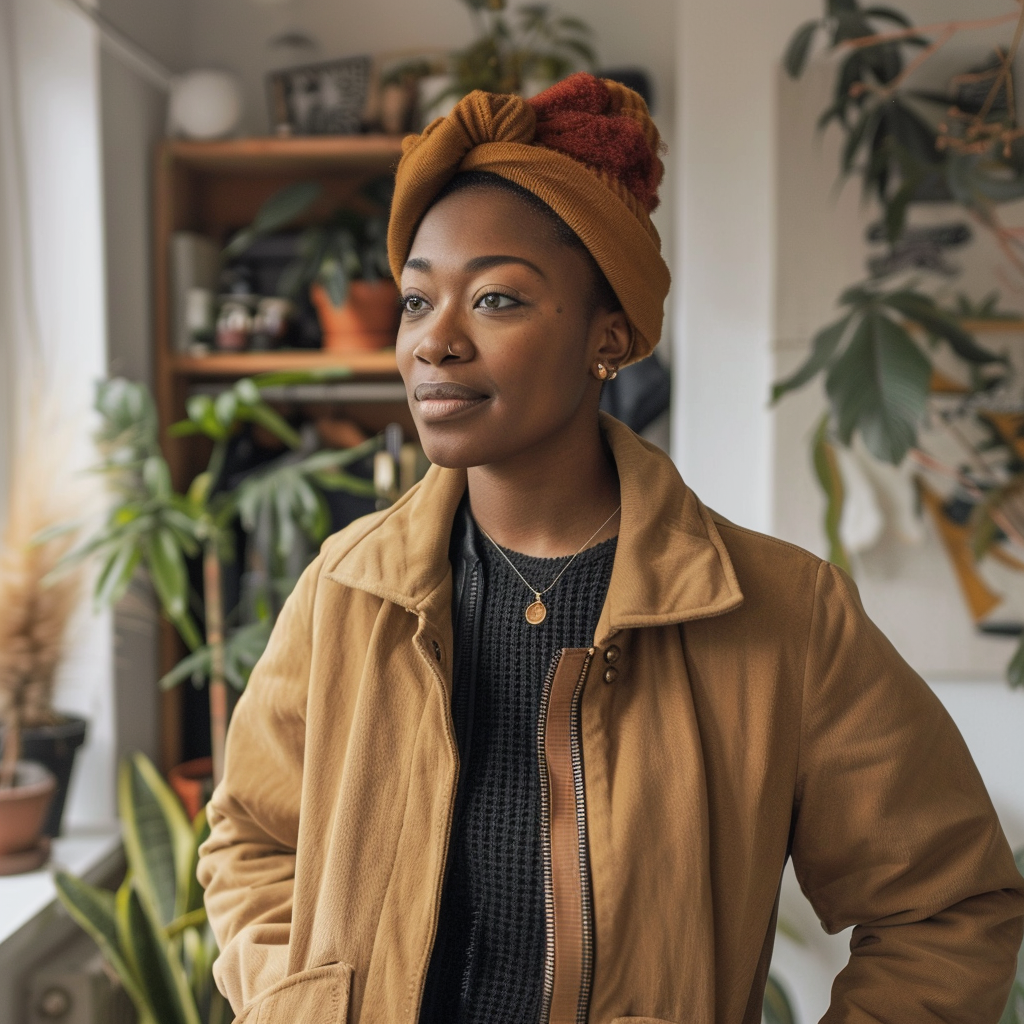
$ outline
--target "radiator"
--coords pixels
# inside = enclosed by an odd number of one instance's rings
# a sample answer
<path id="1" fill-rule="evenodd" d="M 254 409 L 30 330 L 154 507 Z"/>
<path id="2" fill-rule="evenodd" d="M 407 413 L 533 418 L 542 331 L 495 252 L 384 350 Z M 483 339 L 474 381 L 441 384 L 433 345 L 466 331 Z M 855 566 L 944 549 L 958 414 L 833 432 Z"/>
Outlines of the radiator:
<path id="1" fill-rule="evenodd" d="M 106 966 L 95 944 L 84 934 L 48 957 L 46 966 L 36 969 L 28 979 L 26 1024 L 136 1024 L 137 1016 L 130 999 Z"/>

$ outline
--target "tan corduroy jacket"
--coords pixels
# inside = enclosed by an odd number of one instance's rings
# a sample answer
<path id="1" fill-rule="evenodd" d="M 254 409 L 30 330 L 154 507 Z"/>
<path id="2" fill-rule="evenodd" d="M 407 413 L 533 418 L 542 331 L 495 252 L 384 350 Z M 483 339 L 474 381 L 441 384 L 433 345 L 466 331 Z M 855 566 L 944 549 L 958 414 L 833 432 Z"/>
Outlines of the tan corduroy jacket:
<path id="1" fill-rule="evenodd" d="M 610 586 L 592 650 L 565 651 L 546 686 L 538 732 L 548 924 L 545 1006 L 553 1023 L 759 1024 L 782 870 L 791 854 L 801 886 L 830 933 L 854 925 L 851 960 L 835 984 L 828 1022 L 996 1022 L 1004 1005 L 1021 941 L 1022 882 L 977 771 L 946 711 L 865 616 L 852 583 L 836 568 L 790 545 L 739 528 L 710 513 L 684 484 L 667 458 L 614 420 L 603 420 L 621 480 L 621 529 Z M 461 472 L 435 469 L 391 510 L 360 520 L 329 540 L 290 598 L 230 725 L 226 774 L 211 803 L 212 830 L 198 869 L 222 952 L 215 971 L 218 983 L 245 1024 L 416 1024 L 436 925 L 459 766 L 450 713 L 452 634 L 449 535 L 466 480 Z"/>

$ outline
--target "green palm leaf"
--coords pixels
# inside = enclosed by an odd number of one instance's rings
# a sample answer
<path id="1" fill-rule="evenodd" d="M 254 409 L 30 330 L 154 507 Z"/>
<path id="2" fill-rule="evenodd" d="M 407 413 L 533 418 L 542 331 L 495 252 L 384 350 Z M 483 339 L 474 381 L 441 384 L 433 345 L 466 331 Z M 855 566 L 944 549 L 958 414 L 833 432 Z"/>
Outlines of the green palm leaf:
<path id="1" fill-rule="evenodd" d="M 846 350 L 833 364 L 826 378 L 826 388 L 836 421 L 839 441 L 849 445 L 855 432 L 860 432 L 869 450 L 882 461 L 898 464 L 916 441 L 917 427 L 924 414 L 931 376 L 931 364 L 904 328 L 877 310 L 869 310 L 858 325 Z"/>

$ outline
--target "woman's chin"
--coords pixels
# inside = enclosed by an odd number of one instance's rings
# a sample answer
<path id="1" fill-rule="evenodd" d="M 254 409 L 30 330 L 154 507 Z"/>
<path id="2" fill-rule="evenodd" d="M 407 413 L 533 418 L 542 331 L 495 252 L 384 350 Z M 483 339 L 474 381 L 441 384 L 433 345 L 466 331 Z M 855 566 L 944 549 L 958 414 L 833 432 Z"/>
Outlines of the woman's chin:
<path id="1" fill-rule="evenodd" d="M 418 424 L 421 444 L 425 454 L 430 463 L 441 468 L 465 470 L 476 466 L 487 465 L 507 457 L 507 452 L 496 445 L 488 444 L 485 438 L 480 437 L 480 432 L 468 432 L 464 435 L 433 430 L 422 424 Z"/>

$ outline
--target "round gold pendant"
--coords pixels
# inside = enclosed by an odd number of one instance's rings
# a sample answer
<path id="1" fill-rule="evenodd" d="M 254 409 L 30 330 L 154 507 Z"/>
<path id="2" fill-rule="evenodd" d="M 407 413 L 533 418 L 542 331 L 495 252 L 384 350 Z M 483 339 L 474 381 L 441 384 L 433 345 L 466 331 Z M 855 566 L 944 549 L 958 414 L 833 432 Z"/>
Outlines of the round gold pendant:
<path id="1" fill-rule="evenodd" d="M 528 606 L 525 613 L 526 620 L 532 625 L 539 625 L 545 620 L 547 613 L 546 605 L 538 598 L 536 601 Z"/>

